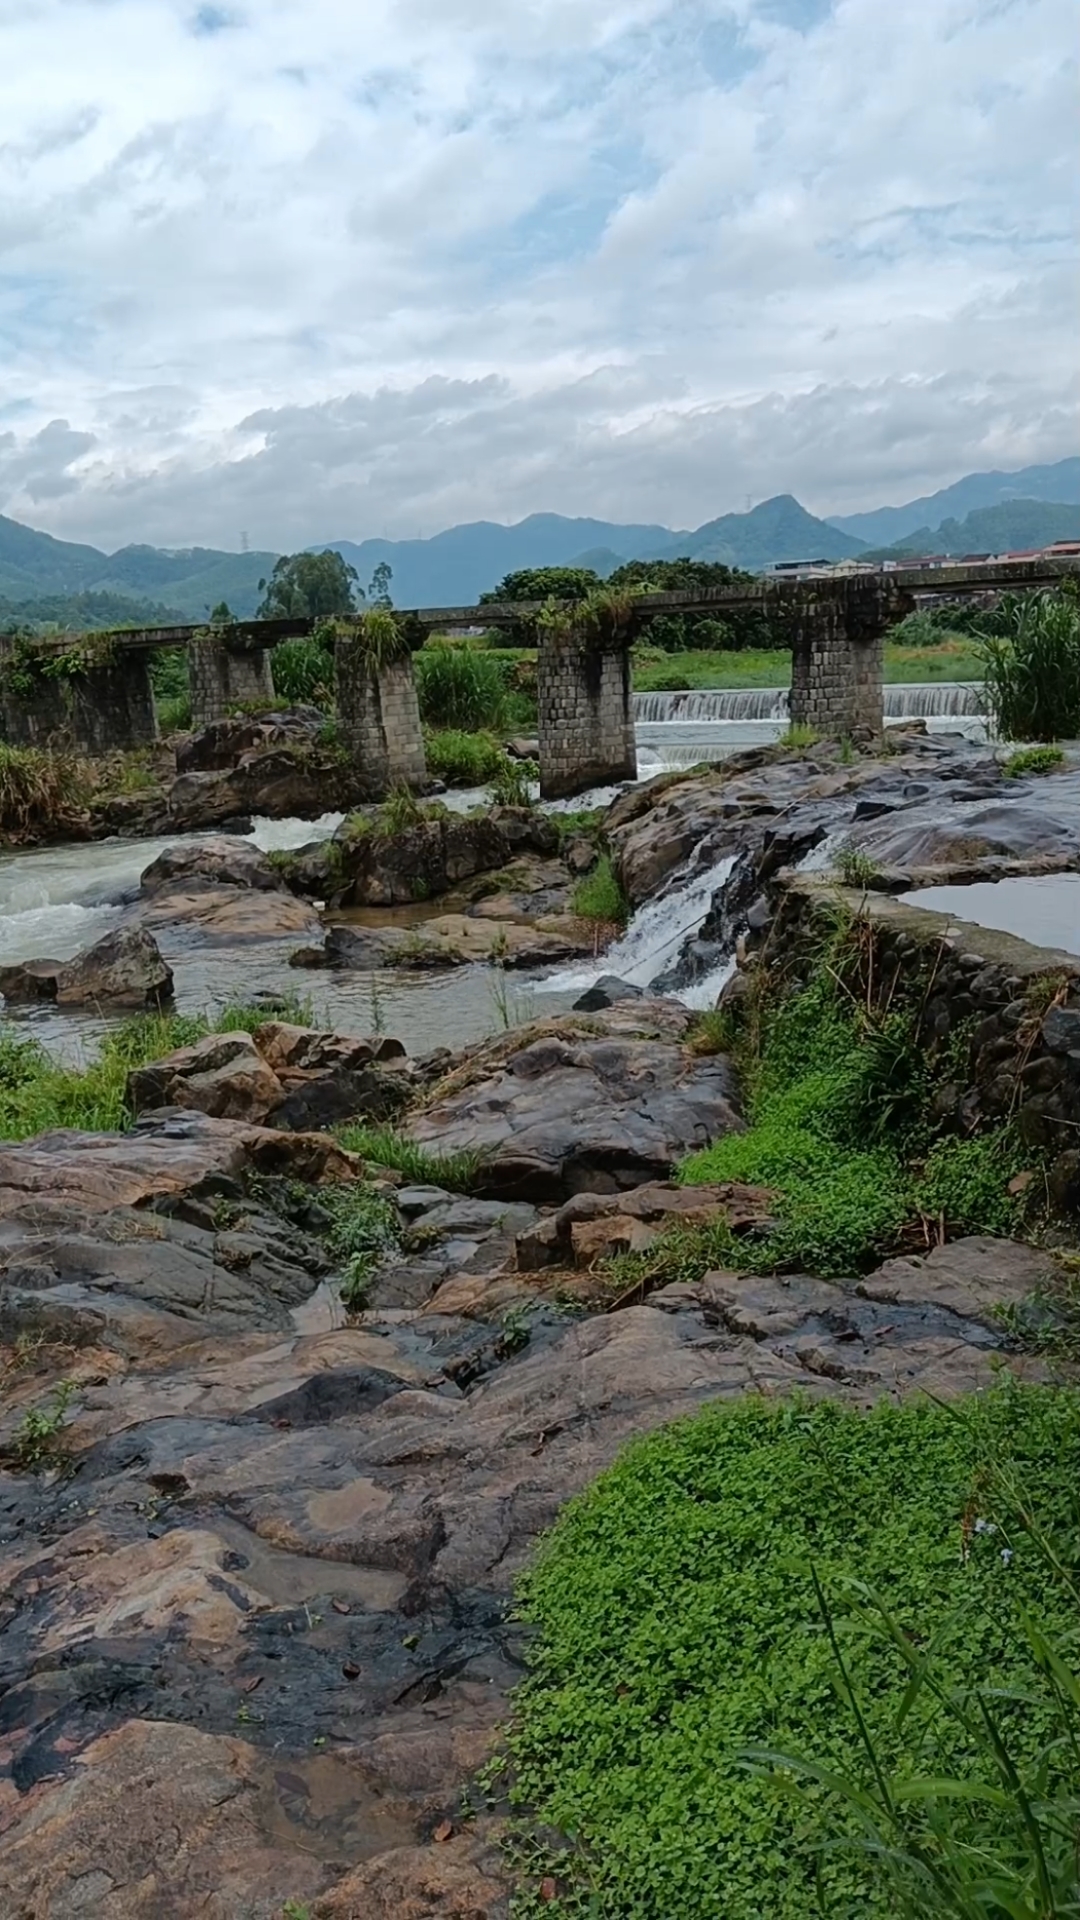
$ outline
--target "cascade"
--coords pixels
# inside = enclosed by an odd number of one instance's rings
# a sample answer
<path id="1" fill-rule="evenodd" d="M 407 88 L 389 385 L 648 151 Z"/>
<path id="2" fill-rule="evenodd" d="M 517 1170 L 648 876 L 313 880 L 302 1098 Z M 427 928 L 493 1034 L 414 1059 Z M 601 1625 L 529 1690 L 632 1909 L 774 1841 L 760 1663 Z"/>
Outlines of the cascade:
<path id="1" fill-rule="evenodd" d="M 640 692 L 632 695 L 633 718 L 637 724 L 708 724 L 757 721 L 787 722 L 789 709 L 787 688 L 704 688 L 673 692 Z M 982 687 L 974 682 L 931 682 L 886 685 L 883 691 L 884 714 L 887 719 L 976 716 L 982 712 Z"/>
<path id="2" fill-rule="evenodd" d="M 620 938 L 595 962 L 586 968 L 565 969 L 536 984 L 539 992 L 583 992 L 606 974 L 646 989 L 676 961 L 684 941 L 697 932 L 710 909 L 714 894 L 728 878 L 736 856 L 728 855 L 699 872 L 684 868 L 664 894 L 648 901 L 638 908 Z"/>

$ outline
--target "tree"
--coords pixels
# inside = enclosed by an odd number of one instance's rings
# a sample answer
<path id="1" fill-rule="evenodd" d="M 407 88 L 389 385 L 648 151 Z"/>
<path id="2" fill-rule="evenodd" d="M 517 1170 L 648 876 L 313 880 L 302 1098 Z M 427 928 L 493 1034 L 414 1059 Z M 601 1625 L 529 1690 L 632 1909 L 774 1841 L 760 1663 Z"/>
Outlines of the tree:
<path id="1" fill-rule="evenodd" d="M 367 592 L 368 603 L 374 607 L 389 609 L 393 604 L 390 590 L 393 574 L 391 566 L 385 560 L 375 565 Z"/>
<path id="2" fill-rule="evenodd" d="M 787 618 L 782 612 L 749 607 L 724 609 L 722 613 L 668 613 L 655 615 L 641 630 L 640 638 L 671 653 L 686 650 L 720 651 L 750 647 L 780 647 L 789 644 Z M 610 590 L 661 593 L 689 592 L 754 584 L 757 576 L 726 564 L 683 557 L 666 560 L 633 560 L 614 570 L 607 583 Z"/>
<path id="3" fill-rule="evenodd" d="M 305 552 L 278 558 L 269 579 L 260 580 L 259 587 L 264 596 L 257 610 L 257 618 L 316 618 L 356 612 L 357 572 L 334 549 L 319 553 Z"/>
<path id="4" fill-rule="evenodd" d="M 601 579 L 592 569 L 572 567 L 545 567 L 519 570 L 507 574 L 496 588 L 480 595 L 480 604 L 540 601 L 550 598 L 573 601 L 583 601 L 603 586 Z"/>
<path id="5" fill-rule="evenodd" d="M 209 618 L 211 626 L 237 624 L 237 617 L 229 607 L 227 602 L 223 600 L 216 604 L 210 611 Z"/>

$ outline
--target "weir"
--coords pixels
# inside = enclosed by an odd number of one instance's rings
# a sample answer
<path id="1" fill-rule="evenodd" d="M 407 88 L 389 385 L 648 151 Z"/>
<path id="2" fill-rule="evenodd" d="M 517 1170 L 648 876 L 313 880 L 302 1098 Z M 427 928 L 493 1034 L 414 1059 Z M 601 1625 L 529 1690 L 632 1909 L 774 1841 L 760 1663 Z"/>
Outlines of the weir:
<path id="1" fill-rule="evenodd" d="M 684 724 L 713 724 L 768 721 L 786 723 L 790 717 L 788 688 L 757 687 L 633 693 L 630 700 L 635 725 Z M 883 715 L 884 719 L 978 717 L 982 711 L 983 689 L 979 682 L 891 683 L 883 687 Z"/>

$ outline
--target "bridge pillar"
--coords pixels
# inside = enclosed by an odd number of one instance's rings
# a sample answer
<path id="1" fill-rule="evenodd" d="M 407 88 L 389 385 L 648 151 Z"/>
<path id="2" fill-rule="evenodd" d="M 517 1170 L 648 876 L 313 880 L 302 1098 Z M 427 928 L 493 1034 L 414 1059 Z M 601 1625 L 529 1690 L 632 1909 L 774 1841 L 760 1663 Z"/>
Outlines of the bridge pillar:
<path id="1" fill-rule="evenodd" d="M 158 736 L 148 657 L 135 651 L 94 659 L 86 654 L 61 656 L 0 643 L 0 736 L 11 745 L 65 749 L 92 757 L 153 745 Z M 43 669 L 61 659 L 80 661 L 75 670 L 52 674 Z"/>
<path id="2" fill-rule="evenodd" d="M 361 636 L 339 633 L 335 651 L 338 722 L 360 794 L 369 801 L 384 800 L 395 788 L 422 788 L 427 782 L 426 757 L 411 652 L 379 663 Z"/>
<path id="3" fill-rule="evenodd" d="M 883 669 L 884 635 L 891 618 L 886 595 L 878 579 L 857 576 L 839 583 L 810 583 L 795 610 L 792 643 L 791 723 L 807 725 L 826 737 L 842 737 L 868 733 L 880 734 L 883 729 Z"/>
<path id="4" fill-rule="evenodd" d="M 192 636 L 188 654 L 193 726 L 196 730 L 227 717 L 238 709 L 272 703 L 274 695 L 269 653 L 266 649 L 230 647 L 226 629 L 221 628 Z"/>
<path id="5" fill-rule="evenodd" d="M 635 779 L 638 770 L 631 700 L 630 625 L 611 621 L 605 631 L 585 630 L 570 613 L 561 627 L 540 630 L 537 667 L 540 788 L 542 798 L 565 798 L 594 787 Z"/>

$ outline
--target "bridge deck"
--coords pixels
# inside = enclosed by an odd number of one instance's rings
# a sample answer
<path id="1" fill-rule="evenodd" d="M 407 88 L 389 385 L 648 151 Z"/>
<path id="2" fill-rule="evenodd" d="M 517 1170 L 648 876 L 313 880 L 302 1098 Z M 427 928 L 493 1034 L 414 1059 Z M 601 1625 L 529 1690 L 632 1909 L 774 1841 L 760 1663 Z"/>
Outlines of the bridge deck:
<path id="1" fill-rule="evenodd" d="M 794 578 L 769 576 L 746 585 L 646 595 L 634 599 L 635 622 L 657 613 L 691 613 L 797 604 L 810 598 L 843 597 L 849 586 L 871 583 L 898 597 L 986 592 L 994 589 L 1051 587 L 1068 578 L 1080 578 L 1080 557 L 996 562 Z M 67 632 L 35 639 L 36 648 L 60 652 L 85 644 L 131 650 L 182 648 L 207 631 L 206 622 L 146 628 L 124 628 L 83 633 Z M 395 609 L 399 616 L 430 632 L 477 627 L 492 629 L 508 629 L 537 614 L 541 603 L 525 602 L 419 609 Z M 220 630 L 234 648 L 242 651 L 272 647 L 285 639 L 309 635 L 319 622 L 309 617 L 290 619 L 240 621 Z"/>

